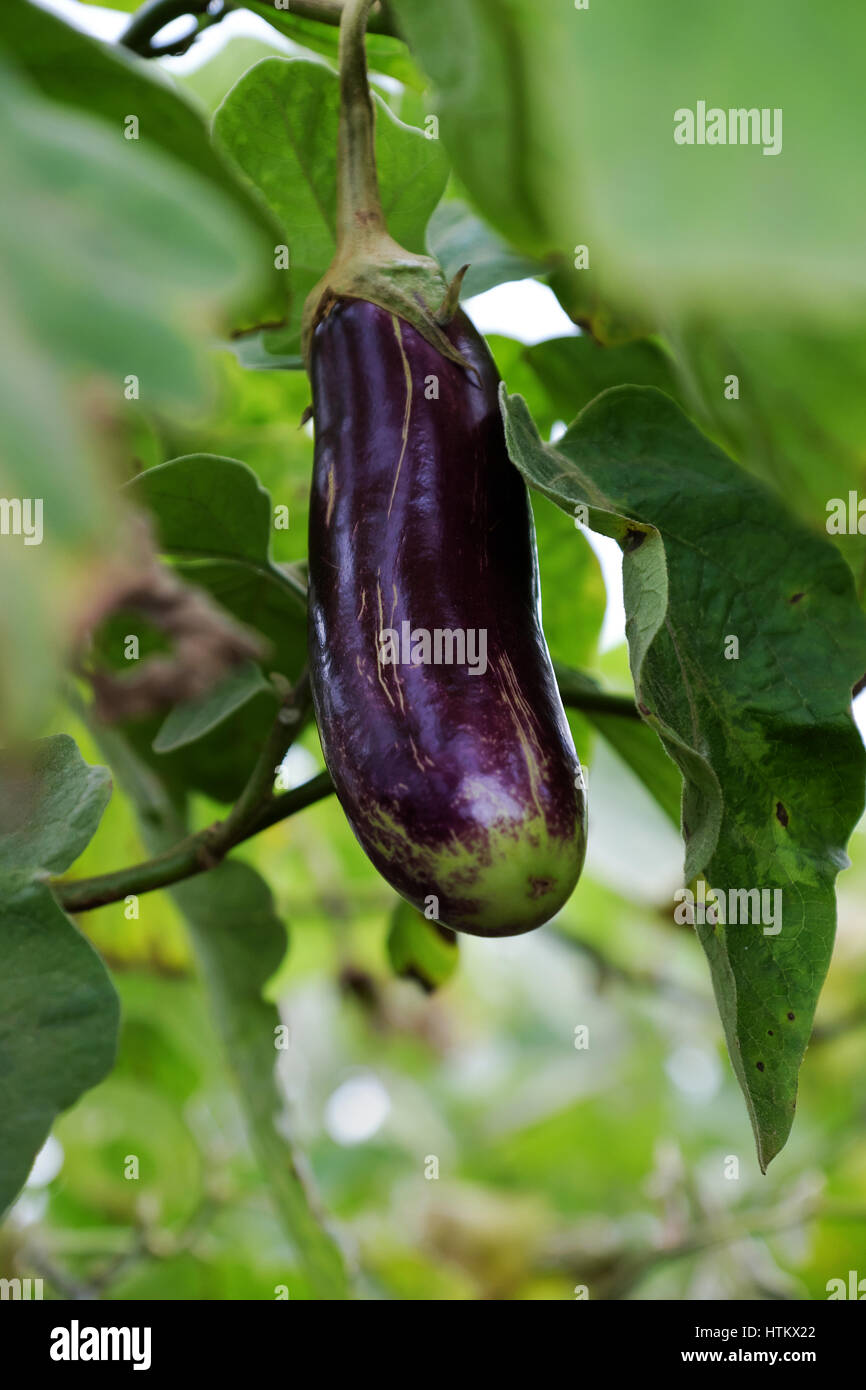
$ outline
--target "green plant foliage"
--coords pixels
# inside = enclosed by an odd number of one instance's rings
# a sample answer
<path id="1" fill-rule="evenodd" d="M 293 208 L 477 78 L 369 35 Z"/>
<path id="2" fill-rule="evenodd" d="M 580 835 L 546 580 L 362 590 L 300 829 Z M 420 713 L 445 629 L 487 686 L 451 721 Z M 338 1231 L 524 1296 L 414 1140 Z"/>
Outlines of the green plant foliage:
<path id="1" fill-rule="evenodd" d="M 511 247 L 479 218 L 462 199 L 446 198 L 441 201 L 430 218 L 427 229 L 428 251 L 438 260 L 449 282 L 465 266 L 470 266 L 461 285 L 461 299 L 482 293 L 499 284 L 542 274 L 546 267 L 529 257 L 516 254 Z"/>
<path id="2" fill-rule="evenodd" d="M 520 0 L 450 0 L 433 7 L 424 0 L 396 0 L 397 12 L 413 51 L 438 88 L 442 136 L 461 181 L 482 213 L 521 250 L 543 256 L 556 252 L 569 262 L 575 244 L 586 244 L 609 298 L 612 287 L 635 308 L 645 307 L 653 319 L 695 304 L 733 322 L 771 310 L 845 320 L 864 299 L 866 204 L 849 170 L 856 167 L 864 135 L 862 114 L 838 125 L 837 110 L 861 113 L 859 55 L 866 41 L 866 11 L 849 6 L 828 16 L 806 0 L 770 0 L 758 10 L 747 0 L 737 0 L 709 15 L 686 0 L 666 4 L 662 43 L 657 12 L 639 0 L 579 10 L 570 4 L 539 6 Z M 674 140 L 675 112 L 703 98 L 707 107 L 783 110 L 782 147 L 777 155 L 764 156 L 760 144 L 679 144 Z M 779 44 L 781 33 L 797 33 L 797 44 Z"/>
<path id="3" fill-rule="evenodd" d="M 203 697 L 175 706 L 161 726 L 153 742 L 153 748 L 156 753 L 164 753 L 194 742 L 220 725 L 257 695 L 272 691 L 256 663 L 248 662 L 240 666 Z"/>
<path id="4" fill-rule="evenodd" d="M 177 35 L 207 27 L 182 59 L 145 59 L 76 27 L 112 23 L 91 0 L 70 22 L 31 0 L 0 2 L 0 593 L 0 1166 L 0 1280 L 44 1279 L 46 1299 L 477 1301 L 820 1301 L 864 1266 L 866 943 L 865 757 L 849 703 L 866 670 L 866 558 L 856 521 L 866 488 L 862 53 L 866 19 L 858 6 L 814 8 L 807 0 L 577 4 L 564 0 L 387 0 L 371 17 L 407 37 L 368 33 L 379 180 L 392 235 L 464 277 L 462 300 L 528 276 L 549 288 L 581 332 L 532 345 L 492 334 L 511 452 L 531 487 L 544 633 L 587 781 L 590 835 L 581 884 L 553 920 L 524 938 L 456 941 L 395 896 L 364 854 L 328 781 L 316 724 L 306 719 L 284 758 L 275 716 L 307 662 L 306 572 L 314 423 L 297 333 L 302 302 L 334 255 L 339 29 L 263 0 L 175 20 L 172 2 L 148 10 Z M 256 637 L 259 652 L 200 696 L 129 721 L 101 722 L 82 694 L 95 669 L 133 683 L 144 662 L 196 660 L 194 644 L 159 615 L 148 560 L 135 572 L 146 528 L 165 566 Z M 675 143 L 674 113 L 698 104 L 783 111 L 783 150 Z M 687 919 L 682 883 L 696 893 L 743 893 L 751 924 Z M 606 554 L 587 527 L 621 544 L 628 642 L 610 642 L 618 607 Z M 15 508 L 22 498 L 43 503 L 41 543 L 25 545 Z M 416 540 L 424 592 L 452 561 Z M 825 528 L 833 498 L 849 504 L 856 525 L 839 536 Z M 249 835 L 225 851 L 227 819 Z M 139 0 L 108 0 L 104 9 L 132 14 Z"/>
<path id="5" fill-rule="evenodd" d="M 338 28 L 323 25 L 292 13 L 290 8 L 277 9 L 265 0 L 253 0 L 246 8 L 267 21 L 282 34 L 302 47 L 327 57 L 336 67 L 338 55 Z M 385 34 L 369 33 L 366 45 L 368 62 L 373 72 L 388 75 L 416 91 L 422 91 L 426 84 L 402 41 Z"/>
<path id="6" fill-rule="evenodd" d="M 399 976 L 416 981 L 426 992 L 432 992 L 446 983 L 456 972 L 459 962 L 459 948 L 456 934 L 428 919 L 408 903 L 401 900 L 394 908 L 387 939 L 387 952 L 393 970 Z"/>
<path id="7" fill-rule="evenodd" d="M 250 469 L 237 460 L 202 454 L 182 457 L 145 471 L 126 485 L 127 495 L 146 508 L 155 521 L 158 545 L 166 554 L 178 557 L 177 572 L 190 583 L 207 591 L 230 614 L 265 639 L 264 672 L 277 672 L 290 682 L 298 678 L 306 659 L 306 613 L 304 584 L 290 569 L 271 560 L 272 508 L 270 496 Z M 178 705 L 162 720 L 153 717 L 130 724 L 126 730 L 140 756 L 151 761 L 151 751 L 158 756 L 161 772 L 178 789 L 192 786 L 224 802 L 237 796 L 277 710 L 276 691 L 249 665 L 192 705 Z M 116 619 L 101 633 L 100 652 L 111 665 L 121 665 L 121 632 L 129 630 L 129 618 Z M 143 625 L 135 618 L 135 631 Z"/>
<path id="8" fill-rule="evenodd" d="M 247 259 L 248 275 L 244 299 L 237 298 L 235 328 L 281 314 L 284 302 L 283 276 L 274 266 L 273 253 L 276 225 L 258 200 L 250 196 L 212 145 L 205 123 L 168 78 L 124 49 L 102 43 L 27 0 L 7 0 L 0 9 L 0 46 L 49 100 L 101 119 L 113 135 L 122 136 L 131 113 L 138 122 L 134 138 L 127 137 L 120 147 L 126 150 L 130 175 L 134 179 L 140 150 L 170 156 L 197 184 L 204 182 L 231 204 L 236 219 L 245 224 L 256 252 Z M 126 190 L 116 190 L 115 201 L 123 203 Z M 195 267 L 191 262 L 187 270 L 190 283 Z"/>
<path id="9" fill-rule="evenodd" d="M 289 251 L 290 304 L 287 327 L 264 334 L 265 348 L 283 356 L 297 353 L 300 318 L 306 296 L 326 270 L 335 250 L 336 198 L 336 152 L 339 92 L 337 76 L 325 65 L 301 59 L 268 58 L 255 65 L 231 91 L 215 115 L 215 141 L 257 189 L 283 227 Z M 391 235 L 410 251 L 424 251 L 426 224 L 446 185 L 448 167 L 440 144 L 394 117 L 382 99 L 377 97 L 376 154 L 383 205 Z"/>
<path id="10" fill-rule="evenodd" d="M 72 738 L 60 734 L 0 760 L 0 949 L 4 965 L 0 979 L 0 1110 L 0 1214 L 19 1192 L 56 1116 L 107 1074 L 113 1064 L 119 1019 L 117 997 L 101 960 L 57 905 L 45 881 L 46 871 L 61 872 L 71 865 L 95 831 L 111 791 L 107 769 L 85 765 Z"/>
<path id="11" fill-rule="evenodd" d="M 779 890 L 783 907 L 777 932 L 754 924 L 696 923 L 708 958 L 731 1057 L 749 1106 L 763 1169 L 784 1144 L 793 1120 L 797 1076 L 832 949 L 835 921 L 834 880 L 846 862 L 845 845 L 863 809 L 864 752 L 850 713 L 851 688 L 862 669 L 866 635 L 848 570 L 829 544 L 810 534 L 693 427 L 669 398 L 650 388 L 622 387 L 605 393 L 584 410 L 555 448 L 542 444 L 521 398 L 503 398 L 510 454 L 530 482 L 569 513 L 580 503 L 589 507 L 589 524 L 616 535 L 623 547 L 625 600 L 632 672 L 640 708 L 684 776 L 685 880 L 703 875 L 716 891 Z M 738 658 L 724 658 L 731 633 L 738 641 Z M 736 525 L 736 540 L 727 545 L 724 533 Z M 820 628 L 808 622 L 810 613 L 820 614 Z"/>

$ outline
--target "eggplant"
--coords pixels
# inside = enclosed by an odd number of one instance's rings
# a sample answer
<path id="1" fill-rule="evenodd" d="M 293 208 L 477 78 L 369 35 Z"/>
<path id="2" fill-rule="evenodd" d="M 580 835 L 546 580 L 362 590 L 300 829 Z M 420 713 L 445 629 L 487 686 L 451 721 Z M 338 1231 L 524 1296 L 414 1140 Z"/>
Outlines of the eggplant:
<path id="1" fill-rule="evenodd" d="M 316 435 L 309 530 L 309 637 L 311 689 L 325 760 L 351 828 L 378 871 L 408 902 L 453 930 L 489 937 L 523 933 L 549 920 L 569 897 L 579 877 L 585 850 L 585 803 L 580 770 L 542 631 L 534 531 L 526 486 L 508 458 L 497 396 L 499 374 L 483 339 L 460 309 L 443 328 L 448 355 L 402 317 L 364 298 L 332 297 L 311 328 L 309 353 Z"/>

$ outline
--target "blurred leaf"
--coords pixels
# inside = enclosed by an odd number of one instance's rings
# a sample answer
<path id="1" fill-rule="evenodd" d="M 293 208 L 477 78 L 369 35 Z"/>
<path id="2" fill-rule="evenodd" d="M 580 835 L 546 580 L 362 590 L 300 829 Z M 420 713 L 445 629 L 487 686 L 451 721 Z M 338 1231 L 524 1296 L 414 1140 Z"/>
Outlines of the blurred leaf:
<path id="1" fill-rule="evenodd" d="M 845 844 L 862 811 L 866 757 L 850 712 L 851 688 L 866 664 L 866 623 L 857 607 L 850 572 L 832 547 L 790 518 L 772 498 L 695 429 L 668 398 L 651 388 L 621 387 L 605 393 L 584 410 L 555 448 L 542 445 L 521 398 L 504 398 L 509 451 L 528 481 L 569 512 L 579 502 L 589 506 L 589 524 L 617 536 L 624 550 L 624 590 L 632 671 L 639 707 L 684 775 L 685 879 L 704 873 L 715 891 L 779 890 L 785 923 L 778 935 L 699 923 L 733 1064 L 751 1113 L 762 1169 L 784 1145 L 793 1119 L 798 1071 L 832 950 L 835 922 L 834 880 L 846 861 Z M 730 633 L 738 639 L 738 659 L 724 659 Z"/>
<path id="2" fill-rule="evenodd" d="M 133 179 L 140 149 L 170 156 L 232 203 L 236 216 L 244 220 L 257 248 L 248 261 L 255 273 L 256 293 L 238 317 L 237 328 L 283 314 L 285 305 L 284 275 L 273 265 L 277 226 L 259 200 L 251 196 L 213 147 L 205 123 L 159 66 L 139 59 L 120 46 L 106 44 L 26 0 L 4 0 L 0 8 L 0 46 L 47 98 L 103 119 L 119 138 L 131 114 L 138 120 L 137 139 L 123 141 Z M 164 231 L 157 244 L 170 240 Z M 175 168 L 176 177 L 185 171 Z"/>
<path id="3" fill-rule="evenodd" d="M 242 366 L 249 370 L 304 370 L 304 359 L 297 348 L 296 333 L 287 333 L 286 338 L 290 346 L 290 351 L 278 350 L 279 337 L 276 330 L 265 329 L 248 334 L 241 335 L 229 341 L 226 345 Z M 293 343 L 296 350 L 291 350 Z"/>
<path id="4" fill-rule="evenodd" d="M 865 142 L 861 55 L 866 45 L 866 9 L 847 5 L 826 13 L 807 0 L 739 0 L 710 11 L 687 0 L 669 0 L 661 24 L 655 8 L 637 0 L 579 11 L 569 4 L 534 6 L 515 0 L 442 0 L 395 0 L 396 12 L 414 53 L 438 87 L 442 137 L 463 184 L 483 215 L 520 250 L 543 257 L 554 252 L 569 259 L 576 243 L 586 245 L 608 295 L 612 286 L 653 319 L 693 304 L 737 323 L 746 314 L 758 318 L 770 305 L 788 314 L 849 316 L 866 291 L 866 206 L 859 180 L 851 178 Z M 674 138 L 676 110 L 695 107 L 699 97 L 731 109 L 764 107 L 784 112 L 784 139 L 781 153 L 766 158 L 758 145 L 679 145 Z M 779 34 L 796 34 L 796 42 L 780 45 Z"/>
<path id="5" fill-rule="evenodd" d="M 218 146 L 233 159 L 281 222 L 289 249 L 290 310 L 287 328 L 265 333 L 264 343 L 283 355 L 296 352 L 303 303 L 311 288 L 325 272 L 335 250 L 336 196 L 336 163 L 339 86 L 336 74 L 319 62 L 296 59 L 268 58 L 257 64 L 233 88 L 215 115 L 214 134 Z M 442 193 L 447 177 L 447 166 L 441 144 L 399 121 L 376 95 L 376 156 L 383 207 L 391 235 L 410 251 L 423 251 L 427 222 Z"/>
<path id="6" fill-rule="evenodd" d="M 0 379 L 0 491 L 6 498 L 38 498 L 45 519 L 40 563 L 35 565 L 23 538 L 3 547 L 0 570 L 4 591 L 18 590 L 16 604 L 0 620 L 4 645 L 0 673 L 0 720 L 25 730 L 44 718 L 77 616 L 71 611 L 85 581 L 118 547 L 117 504 L 103 477 L 108 453 L 103 435 L 113 402 L 122 410 L 124 378 L 133 373 L 149 403 L 188 409 L 206 396 L 201 343 L 189 331 L 201 332 L 228 288 L 239 283 L 247 240 L 233 210 L 201 180 L 181 176 L 161 154 L 138 150 L 94 120 L 41 102 L 5 71 L 0 100 L 0 172 L 7 206 L 0 235 L 2 270 L 0 325 L 7 347 Z M 100 389 L 86 375 L 95 371 L 107 379 Z"/>
<path id="7" fill-rule="evenodd" d="M 387 940 L 388 956 L 394 972 L 399 976 L 416 980 L 426 992 L 430 992 L 445 984 L 456 971 L 459 963 L 459 951 L 457 938 L 454 932 L 427 918 L 408 903 L 402 900 L 394 908 Z"/>
<path id="8" fill-rule="evenodd" d="M 549 277 L 548 284 L 568 316 L 591 336 L 600 345 L 617 347 L 645 337 L 654 326 L 644 316 L 628 310 L 621 300 L 615 302 L 607 288 L 608 279 L 595 268 L 577 268 L 563 260 L 556 265 Z M 601 258 L 597 252 L 592 263 L 594 267 Z"/>
<path id="9" fill-rule="evenodd" d="M 449 282 L 465 264 L 470 266 L 461 286 L 461 300 L 482 293 L 499 284 L 542 274 L 547 270 L 541 263 L 516 253 L 461 200 L 448 198 L 440 202 L 429 220 L 427 231 L 427 244 L 430 252 L 439 262 Z"/>
<path id="10" fill-rule="evenodd" d="M 29 868 L 61 874 L 77 859 L 95 833 L 111 795 L 111 777 L 107 768 L 85 764 L 73 738 L 63 734 L 42 739 L 18 751 L 0 751 L 0 868 L 16 869 Z"/>
<path id="11" fill-rule="evenodd" d="M 157 753 L 168 752 L 197 740 L 222 724 L 228 717 L 258 694 L 270 692 L 272 688 L 255 663 L 244 663 L 231 673 L 213 689 L 198 700 L 175 706 L 163 722 L 153 742 L 153 751 Z"/>

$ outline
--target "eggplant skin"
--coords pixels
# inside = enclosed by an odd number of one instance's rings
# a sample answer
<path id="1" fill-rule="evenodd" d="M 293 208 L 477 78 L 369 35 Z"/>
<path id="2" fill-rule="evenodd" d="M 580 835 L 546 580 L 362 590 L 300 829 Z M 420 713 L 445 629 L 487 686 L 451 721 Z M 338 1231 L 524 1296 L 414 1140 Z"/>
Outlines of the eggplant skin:
<path id="1" fill-rule="evenodd" d="M 315 442 L 309 537 L 309 635 L 311 687 L 324 756 L 344 811 L 360 843 L 382 876 L 407 900 L 451 929 L 482 936 L 518 935 L 548 921 L 568 899 L 579 877 L 585 850 L 585 802 L 577 760 L 540 623 L 537 561 L 531 511 L 525 485 L 507 455 L 497 396 L 498 374 L 485 342 L 460 310 L 447 334 L 474 372 L 445 359 L 413 326 L 363 299 L 340 299 L 314 330 L 311 357 Z M 407 631 L 475 633 L 474 664 L 383 661 L 382 633 L 390 629 L 401 637 Z M 481 632 L 486 633 L 486 670 L 480 659 Z"/>

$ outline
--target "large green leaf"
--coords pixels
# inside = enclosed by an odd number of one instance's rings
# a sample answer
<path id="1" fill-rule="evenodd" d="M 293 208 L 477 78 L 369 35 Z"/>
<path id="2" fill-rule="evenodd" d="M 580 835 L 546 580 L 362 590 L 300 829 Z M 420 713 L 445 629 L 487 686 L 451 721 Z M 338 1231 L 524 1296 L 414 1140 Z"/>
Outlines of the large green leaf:
<path id="1" fill-rule="evenodd" d="M 857 170 L 866 136 L 866 110 L 861 98 L 866 9 L 858 5 L 820 8 L 808 0 L 734 0 L 721 7 L 696 6 L 691 0 L 668 0 L 663 10 L 638 0 L 578 8 L 564 0 L 540 4 L 519 0 L 395 0 L 396 11 L 413 51 L 438 87 L 442 136 L 458 174 L 480 211 L 520 249 L 542 257 L 556 252 L 570 263 L 575 245 L 589 246 L 591 267 L 634 307 L 645 306 L 652 318 L 692 303 L 733 321 L 775 309 L 844 317 L 862 303 L 866 286 L 866 204 Z M 759 145 L 677 144 L 674 113 L 701 100 L 709 107 L 783 110 L 782 150 L 766 157 Z"/>
<path id="2" fill-rule="evenodd" d="M 216 455 L 196 454 L 180 457 L 144 471 L 126 485 L 127 494 L 150 510 L 157 521 L 159 545 L 164 551 L 187 557 L 207 557 L 239 562 L 264 571 L 270 570 L 270 535 L 272 519 L 269 494 L 259 483 L 254 472 L 241 461 Z"/>
<path id="3" fill-rule="evenodd" d="M 111 791 L 107 769 L 85 765 L 73 740 L 61 734 L 0 757 L 0 1096 L 0 1214 L 6 1209 L 25 1181 L 33 1161 L 57 1114 L 105 1076 L 114 1061 L 119 1017 L 118 1000 L 101 960 L 57 905 L 44 881 L 46 871 L 62 872 L 77 858 L 95 832 Z"/>
<path id="4" fill-rule="evenodd" d="M 237 164 L 282 224 L 289 251 L 290 310 L 288 328 L 264 335 L 272 350 L 287 354 L 295 353 L 305 296 L 326 270 L 335 250 L 336 210 L 336 162 L 339 90 L 337 75 L 321 63 L 298 59 L 268 58 L 256 64 L 234 87 L 216 113 L 213 130 L 217 144 Z M 411 251 L 424 251 L 426 224 L 444 189 L 448 170 L 441 144 L 399 121 L 377 96 L 376 155 L 383 205 L 391 235 Z"/>
<path id="5" fill-rule="evenodd" d="M 624 550 L 624 587 L 631 665 L 639 707 L 684 775 L 683 822 L 686 880 L 703 875 L 716 892 L 779 890 L 782 910 L 780 931 L 771 920 L 777 899 L 769 896 L 763 925 L 696 923 L 710 966 L 733 1065 L 748 1102 L 762 1169 L 783 1146 L 793 1121 L 799 1065 L 809 1039 L 815 1005 L 829 963 L 835 927 L 834 877 L 846 863 L 845 844 L 863 809 L 866 757 L 850 713 L 851 688 L 866 666 L 866 624 L 857 606 L 850 572 L 834 548 L 790 517 L 768 492 L 697 431 L 669 398 L 651 388 L 621 387 L 604 393 L 587 406 L 555 448 L 542 444 L 522 399 L 503 395 L 509 451 L 529 482 L 567 511 L 586 504 L 590 526 L 617 537 Z M 738 659 L 725 656 L 732 636 L 738 640 Z"/>
<path id="6" fill-rule="evenodd" d="M 274 255 L 277 227 L 266 208 L 244 188 L 228 165 L 213 148 L 205 122 L 158 66 L 145 63 L 122 47 L 105 44 L 27 0 L 5 0 L 0 9 L 0 44 L 11 60 L 51 100 L 103 119 L 113 133 L 121 134 L 130 115 L 138 120 L 137 140 L 124 142 L 134 167 L 138 150 L 168 154 L 230 201 L 238 215 L 248 223 L 257 248 L 250 259 L 256 286 L 245 312 L 237 315 L 236 327 L 281 315 L 284 309 L 284 274 L 275 268 Z"/>

